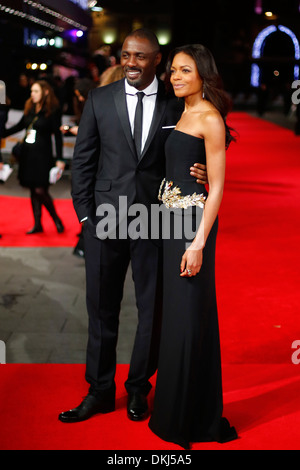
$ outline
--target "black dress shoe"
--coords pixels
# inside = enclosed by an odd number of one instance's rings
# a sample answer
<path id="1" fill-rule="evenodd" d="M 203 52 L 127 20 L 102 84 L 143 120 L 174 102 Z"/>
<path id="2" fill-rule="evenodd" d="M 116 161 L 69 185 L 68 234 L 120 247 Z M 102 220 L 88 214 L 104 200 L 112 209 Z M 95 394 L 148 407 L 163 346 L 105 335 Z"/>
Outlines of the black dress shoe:
<path id="1" fill-rule="evenodd" d="M 73 255 L 78 256 L 76 257 L 84 258 L 85 256 L 84 250 L 81 249 L 76 246 L 73 251 Z"/>
<path id="2" fill-rule="evenodd" d="M 89 394 L 84 399 L 78 407 L 65 412 L 62 412 L 59 416 L 59 420 L 65 423 L 73 423 L 83 421 L 88 419 L 94 415 L 98 413 L 107 413 L 111 412 L 115 410 L 115 399 L 113 398 L 99 399 L 94 396 Z"/>
<path id="3" fill-rule="evenodd" d="M 147 418 L 149 410 L 148 409 L 148 405 L 146 396 L 140 393 L 134 392 L 135 393 L 130 393 L 128 397 L 127 408 L 127 412 L 128 418 L 134 421 L 140 421 Z"/>
<path id="4" fill-rule="evenodd" d="M 55 223 L 57 230 L 58 233 L 63 233 L 64 231 L 64 227 L 60 219 L 56 219 L 55 222 Z"/>
<path id="5" fill-rule="evenodd" d="M 28 234 L 42 233 L 43 231 L 42 225 L 38 224 L 39 225 L 36 225 L 30 230 L 25 233 Z"/>

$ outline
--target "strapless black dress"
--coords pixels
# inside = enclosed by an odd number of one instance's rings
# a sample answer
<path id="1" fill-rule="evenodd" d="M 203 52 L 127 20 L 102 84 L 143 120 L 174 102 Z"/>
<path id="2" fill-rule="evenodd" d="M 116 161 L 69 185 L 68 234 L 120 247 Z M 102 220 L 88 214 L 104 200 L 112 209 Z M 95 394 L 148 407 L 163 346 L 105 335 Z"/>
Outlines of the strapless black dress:
<path id="1" fill-rule="evenodd" d="M 162 185 L 160 197 L 170 212 L 169 216 L 164 218 L 168 225 L 164 230 L 163 244 L 164 262 L 163 297 L 163 314 L 160 351 L 153 412 L 149 422 L 150 429 L 162 439 L 175 443 L 186 449 L 190 448 L 191 443 L 212 441 L 225 442 L 237 438 L 236 430 L 222 416 L 223 408 L 220 349 L 218 318 L 215 285 L 215 249 L 218 226 L 218 219 L 214 223 L 203 251 L 203 263 L 198 274 L 190 278 L 180 277 L 180 265 L 182 256 L 191 240 L 186 235 L 183 226 L 182 237 L 177 236 L 181 220 L 182 226 L 186 225 L 186 211 L 190 212 L 190 218 L 196 230 L 200 222 L 207 193 L 205 187 L 198 184 L 190 174 L 190 168 L 195 162 L 206 163 L 204 140 L 174 129 L 166 143 L 166 178 Z"/>

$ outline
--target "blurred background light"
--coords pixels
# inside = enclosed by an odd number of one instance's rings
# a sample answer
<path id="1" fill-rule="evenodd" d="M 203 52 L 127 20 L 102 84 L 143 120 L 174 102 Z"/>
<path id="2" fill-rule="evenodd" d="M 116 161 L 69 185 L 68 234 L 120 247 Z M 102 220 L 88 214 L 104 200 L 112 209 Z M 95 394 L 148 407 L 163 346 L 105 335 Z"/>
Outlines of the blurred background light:
<path id="1" fill-rule="evenodd" d="M 160 30 L 158 31 L 157 32 L 157 36 L 159 44 L 163 46 L 169 44 L 171 40 L 171 32 L 168 30 Z"/>
<path id="2" fill-rule="evenodd" d="M 269 35 L 277 30 L 276 25 L 272 25 L 262 30 L 257 36 L 254 42 L 252 50 L 252 57 L 255 58 L 259 58 L 261 57 L 262 47 L 265 40 Z"/>
<path id="3" fill-rule="evenodd" d="M 117 37 L 117 31 L 116 31 L 112 29 L 104 31 L 103 32 L 102 36 L 104 44 L 112 44 L 116 41 Z"/>
<path id="4" fill-rule="evenodd" d="M 255 4 L 255 8 L 254 9 L 256 14 L 262 14 L 263 9 L 262 8 L 262 0 L 256 0 Z"/>
<path id="5" fill-rule="evenodd" d="M 254 59 L 261 58 L 262 53 L 265 41 L 268 36 L 278 30 L 285 34 L 289 36 L 293 42 L 295 52 L 294 56 L 296 60 L 300 60 L 300 49 L 299 42 L 295 34 L 287 27 L 282 25 L 278 25 L 278 29 L 275 25 L 271 25 L 260 32 L 257 36 L 254 42 L 252 50 L 252 56 Z M 252 64 L 251 69 L 251 76 L 250 81 L 252 86 L 258 87 L 260 83 L 260 67 L 256 64 Z M 296 81 L 299 77 L 299 66 L 295 64 L 294 69 L 294 78 Z"/>

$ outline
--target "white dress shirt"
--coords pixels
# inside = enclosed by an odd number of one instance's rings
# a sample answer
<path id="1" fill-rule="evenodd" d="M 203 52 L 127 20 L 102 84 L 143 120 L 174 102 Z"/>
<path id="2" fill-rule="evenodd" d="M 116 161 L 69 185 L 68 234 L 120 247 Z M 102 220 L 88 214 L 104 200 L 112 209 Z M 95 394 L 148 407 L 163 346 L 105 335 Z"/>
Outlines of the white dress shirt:
<path id="1" fill-rule="evenodd" d="M 143 119 L 142 142 L 142 150 L 147 139 L 152 121 L 156 100 L 157 93 L 158 89 L 158 81 L 155 76 L 153 82 L 146 88 L 142 90 L 145 94 L 143 98 Z M 132 86 L 128 84 L 127 80 L 125 80 L 125 87 L 127 106 L 131 128 L 133 136 L 134 128 L 134 123 L 135 111 L 137 103 L 137 97 L 136 95 L 139 90 Z"/>

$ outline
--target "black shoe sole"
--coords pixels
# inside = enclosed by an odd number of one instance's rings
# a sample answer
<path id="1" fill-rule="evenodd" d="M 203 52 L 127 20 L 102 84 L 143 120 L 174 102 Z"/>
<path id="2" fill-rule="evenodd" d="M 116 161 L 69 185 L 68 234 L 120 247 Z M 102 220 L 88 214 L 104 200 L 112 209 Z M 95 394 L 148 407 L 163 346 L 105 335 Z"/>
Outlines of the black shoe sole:
<path id="1" fill-rule="evenodd" d="M 115 411 L 115 405 L 109 405 L 111 406 L 104 407 L 100 410 L 87 416 L 75 418 L 67 417 L 63 416 L 63 414 L 60 414 L 58 418 L 61 422 L 66 423 L 73 423 L 85 421 L 98 414 L 106 414 Z"/>
<path id="2" fill-rule="evenodd" d="M 129 413 L 127 413 L 127 417 L 132 421 L 136 421 L 134 422 L 146 420 L 149 416 L 149 412 L 148 411 L 146 412 L 140 416 L 138 417 L 133 416 Z"/>
<path id="3" fill-rule="evenodd" d="M 30 231 L 26 232 L 26 235 L 36 234 L 39 233 L 43 233 L 43 229 L 31 229 L 33 230 L 28 230 Z"/>

